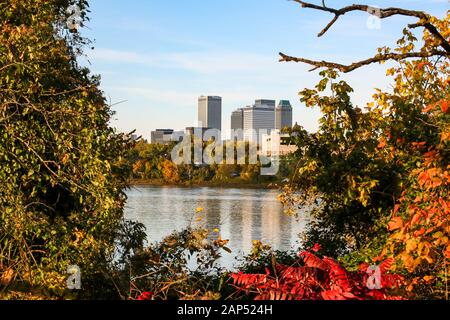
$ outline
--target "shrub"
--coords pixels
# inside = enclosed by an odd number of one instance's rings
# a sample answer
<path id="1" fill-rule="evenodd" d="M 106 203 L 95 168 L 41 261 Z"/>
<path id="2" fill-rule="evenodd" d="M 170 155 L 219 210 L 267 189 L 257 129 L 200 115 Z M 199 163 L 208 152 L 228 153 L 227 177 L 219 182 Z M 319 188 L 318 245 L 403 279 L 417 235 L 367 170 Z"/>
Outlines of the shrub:
<path id="1" fill-rule="evenodd" d="M 374 275 L 369 275 L 369 264 L 362 264 L 357 272 L 349 272 L 336 261 L 328 257 L 319 257 L 309 251 L 303 251 L 298 255 L 302 258 L 290 266 L 274 262 L 272 269 L 266 267 L 265 273 L 252 274 L 240 272 L 231 274 L 234 285 L 240 293 L 258 300 L 391 300 L 403 299 L 399 295 L 391 294 L 390 290 L 397 289 L 402 281 L 402 276 L 386 273 L 393 263 L 393 259 L 388 259 L 380 264 L 379 289 L 369 289 L 368 283 L 374 279 Z M 314 250 L 319 250 L 319 246 L 315 246 Z"/>

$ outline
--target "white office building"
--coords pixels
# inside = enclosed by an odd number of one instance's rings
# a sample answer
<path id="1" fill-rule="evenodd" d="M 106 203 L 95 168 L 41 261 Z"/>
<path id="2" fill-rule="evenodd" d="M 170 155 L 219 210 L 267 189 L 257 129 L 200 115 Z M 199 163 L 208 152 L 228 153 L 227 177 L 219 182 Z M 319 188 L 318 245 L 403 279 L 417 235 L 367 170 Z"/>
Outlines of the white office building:
<path id="1" fill-rule="evenodd" d="M 247 107 L 243 109 L 243 121 L 244 139 L 252 142 L 260 144 L 263 134 L 267 134 L 275 128 L 275 100 L 256 100 L 255 105 Z"/>

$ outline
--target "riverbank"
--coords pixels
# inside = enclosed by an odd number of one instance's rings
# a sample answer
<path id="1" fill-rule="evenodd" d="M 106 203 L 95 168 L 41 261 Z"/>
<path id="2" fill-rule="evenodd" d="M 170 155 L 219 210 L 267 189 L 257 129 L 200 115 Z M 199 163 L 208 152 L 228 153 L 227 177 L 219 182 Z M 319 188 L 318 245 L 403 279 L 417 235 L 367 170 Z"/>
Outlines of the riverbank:
<path id="1" fill-rule="evenodd" d="M 166 181 L 156 180 L 132 179 L 129 182 L 131 186 L 142 186 L 165 187 L 182 187 L 186 188 L 193 187 L 199 187 L 222 188 L 249 189 L 277 189 L 281 186 L 276 183 L 271 182 L 249 183 L 240 181 L 220 182 L 207 181 L 199 182 L 190 182 L 170 183 L 164 182 Z"/>

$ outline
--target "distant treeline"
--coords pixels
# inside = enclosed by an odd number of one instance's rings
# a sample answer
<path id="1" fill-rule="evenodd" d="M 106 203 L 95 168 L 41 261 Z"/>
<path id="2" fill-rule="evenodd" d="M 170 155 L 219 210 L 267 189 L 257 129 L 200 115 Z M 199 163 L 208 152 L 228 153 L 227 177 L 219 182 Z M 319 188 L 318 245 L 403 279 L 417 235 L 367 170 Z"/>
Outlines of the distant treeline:
<path id="1" fill-rule="evenodd" d="M 275 183 L 280 182 L 286 179 L 290 176 L 290 163 L 294 160 L 284 157 L 280 163 L 280 168 L 277 175 L 273 176 L 261 176 L 261 165 L 259 161 L 255 164 L 249 164 L 248 157 L 245 164 L 237 164 L 236 157 L 234 162 L 229 164 L 198 165 L 188 164 L 176 165 L 171 158 L 171 153 L 176 143 L 168 144 L 151 144 L 144 140 L 136 143 L 135 147 L 131 151 L 127 160 L 130 171 L 130 179 L 138 183 L 161 184 L 202 184 L 206 183 L 219 184 L 252 184 Z"/>

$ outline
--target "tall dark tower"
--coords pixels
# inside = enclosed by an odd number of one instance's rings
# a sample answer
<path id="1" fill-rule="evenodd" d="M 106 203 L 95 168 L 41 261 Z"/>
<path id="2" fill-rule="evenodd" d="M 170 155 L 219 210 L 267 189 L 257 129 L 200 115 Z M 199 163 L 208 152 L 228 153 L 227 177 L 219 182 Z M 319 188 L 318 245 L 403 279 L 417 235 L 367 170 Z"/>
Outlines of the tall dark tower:
<path id="1" fill-rule="evenodd" d="M 287 127 L 291 128 L 293 120 L 292 111 L 293 110 L 291 105 L 289 101 L 287 100 L 280 100 L 279 104 L 278 105 L 275 110 L 275 129 L 281 130 L 282 129 L 286 127 Z"/>
<path id="2" fill-rule="evenodd" d="M 198 100 L 198 119 L 200 127 L 214 129 L 221 131 L 222 127 L 222 98 L 217 96 L 201 96 Z"/>

